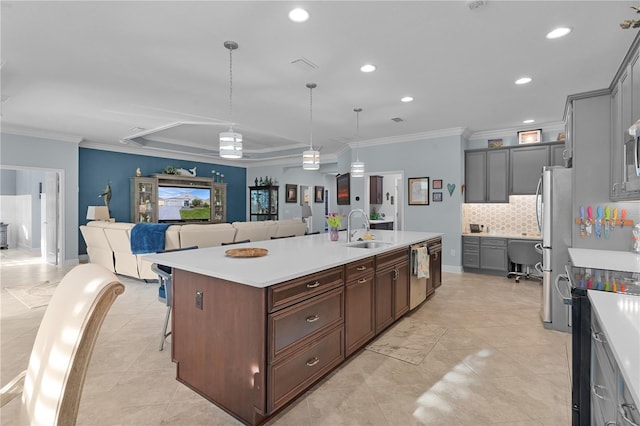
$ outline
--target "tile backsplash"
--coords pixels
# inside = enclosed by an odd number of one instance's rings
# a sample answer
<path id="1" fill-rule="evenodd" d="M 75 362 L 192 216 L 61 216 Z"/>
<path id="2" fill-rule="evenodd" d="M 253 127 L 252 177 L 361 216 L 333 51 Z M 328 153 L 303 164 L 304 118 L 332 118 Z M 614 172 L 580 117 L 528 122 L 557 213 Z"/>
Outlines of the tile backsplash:
<path id="1" fill-rule="evenodd" d="M 508 204 L 502 203 L 462 204 L 462 214 L 463 232 L 469 232 L 469 223 L 484 225 L 486 231 L 488 225 L 490 232 L 512 234 L 539 234 L 536 218 L 536 198 L 532 195 L 522 195 L 520 196 L 510 196 Z"/>

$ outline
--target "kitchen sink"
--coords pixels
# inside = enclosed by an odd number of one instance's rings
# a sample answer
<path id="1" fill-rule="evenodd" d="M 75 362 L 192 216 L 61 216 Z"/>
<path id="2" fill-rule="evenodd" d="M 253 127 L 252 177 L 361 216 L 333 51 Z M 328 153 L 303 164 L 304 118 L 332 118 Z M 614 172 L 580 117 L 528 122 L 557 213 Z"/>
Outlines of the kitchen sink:
<path id="1" fill-rule="evenodd" d="M 363 241 L 359 242 L 351 243 L 347 244 L 347 247 L 357 248 L 372 249 L 384 247 L 389 245 L 392 243 L 377 241 Z"/>

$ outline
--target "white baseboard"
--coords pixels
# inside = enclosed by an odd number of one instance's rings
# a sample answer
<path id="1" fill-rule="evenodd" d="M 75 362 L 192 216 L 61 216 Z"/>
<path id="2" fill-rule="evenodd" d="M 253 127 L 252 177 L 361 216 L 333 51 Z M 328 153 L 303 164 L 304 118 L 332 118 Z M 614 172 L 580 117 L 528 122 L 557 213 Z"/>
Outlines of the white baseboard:
<path id="1" fill-rule="evenodd" d="M 461 266 L 443 265 L 442 268 L 442 272 L 457 273 L 463 273 L 463 269 Z"/>

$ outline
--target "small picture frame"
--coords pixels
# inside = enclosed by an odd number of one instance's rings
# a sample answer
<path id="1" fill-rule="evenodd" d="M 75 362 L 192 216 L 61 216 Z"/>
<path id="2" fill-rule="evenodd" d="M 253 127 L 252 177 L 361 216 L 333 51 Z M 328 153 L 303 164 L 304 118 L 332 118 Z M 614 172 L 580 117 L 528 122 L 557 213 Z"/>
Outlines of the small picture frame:
<path id="1" fill-rule="evenodd" d="M 433 192 L 432 196 L 432 200 L 435 202 L 442 202 L 443 200 L 443 193 L 441 192 Z"/>
<path id="2" fill-rule="evenodd" d="M 488 139 L 488 148 L 498 148 L 503 146 L 503 140 L 500 138 L 496 138 L 498 139 Z"/>
<path id="3" fill-rule="evenodd" d="M 438 180 L 433 180 L 432 185 L 432 189 L 436 190 L 437 189 L 442 189 L 443 181 L 440 179 L 436 179 Z"/>
<path id="4" fill-rule="evenodd" d="M 429 205 L 429 177 L 421 177 L 417 178 L 408 178 L 408 205 Z"/>
<path id="5" fill-rule="evenodd" d="M 315 203 L 323 203 L 324 201 L 324 186 L 315 186 L 314 189 L 315 197 L 314 199 Z"/>
<path id="6" fill-rule="evenodd" d="M 285 197 L 285 202 L 288 203 L 296 203 L 297 201 L 297 196 L 298 188 L 297 190 L 298 185 L 294 184 L 286 184 L 285 186 L 286 190 Z"/>
<path id="7" fill-rule="evenodd" d="M 518 131 L 517 134 L 518 144 L 540 143 L 542 139 L 542 129 L 534 129 L 536 130 Z"/>

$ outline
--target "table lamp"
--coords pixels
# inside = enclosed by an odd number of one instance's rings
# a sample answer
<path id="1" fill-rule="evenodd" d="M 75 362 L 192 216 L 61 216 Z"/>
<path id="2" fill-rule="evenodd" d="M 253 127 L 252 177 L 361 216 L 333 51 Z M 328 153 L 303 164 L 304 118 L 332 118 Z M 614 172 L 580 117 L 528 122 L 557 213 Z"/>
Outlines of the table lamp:
<path id="1" fill-rule="evenodd" d="M 107 206 L 88 206 L 86 219 L 91 220 L 108 221 L 110 220 L 109 211 Z"/>

